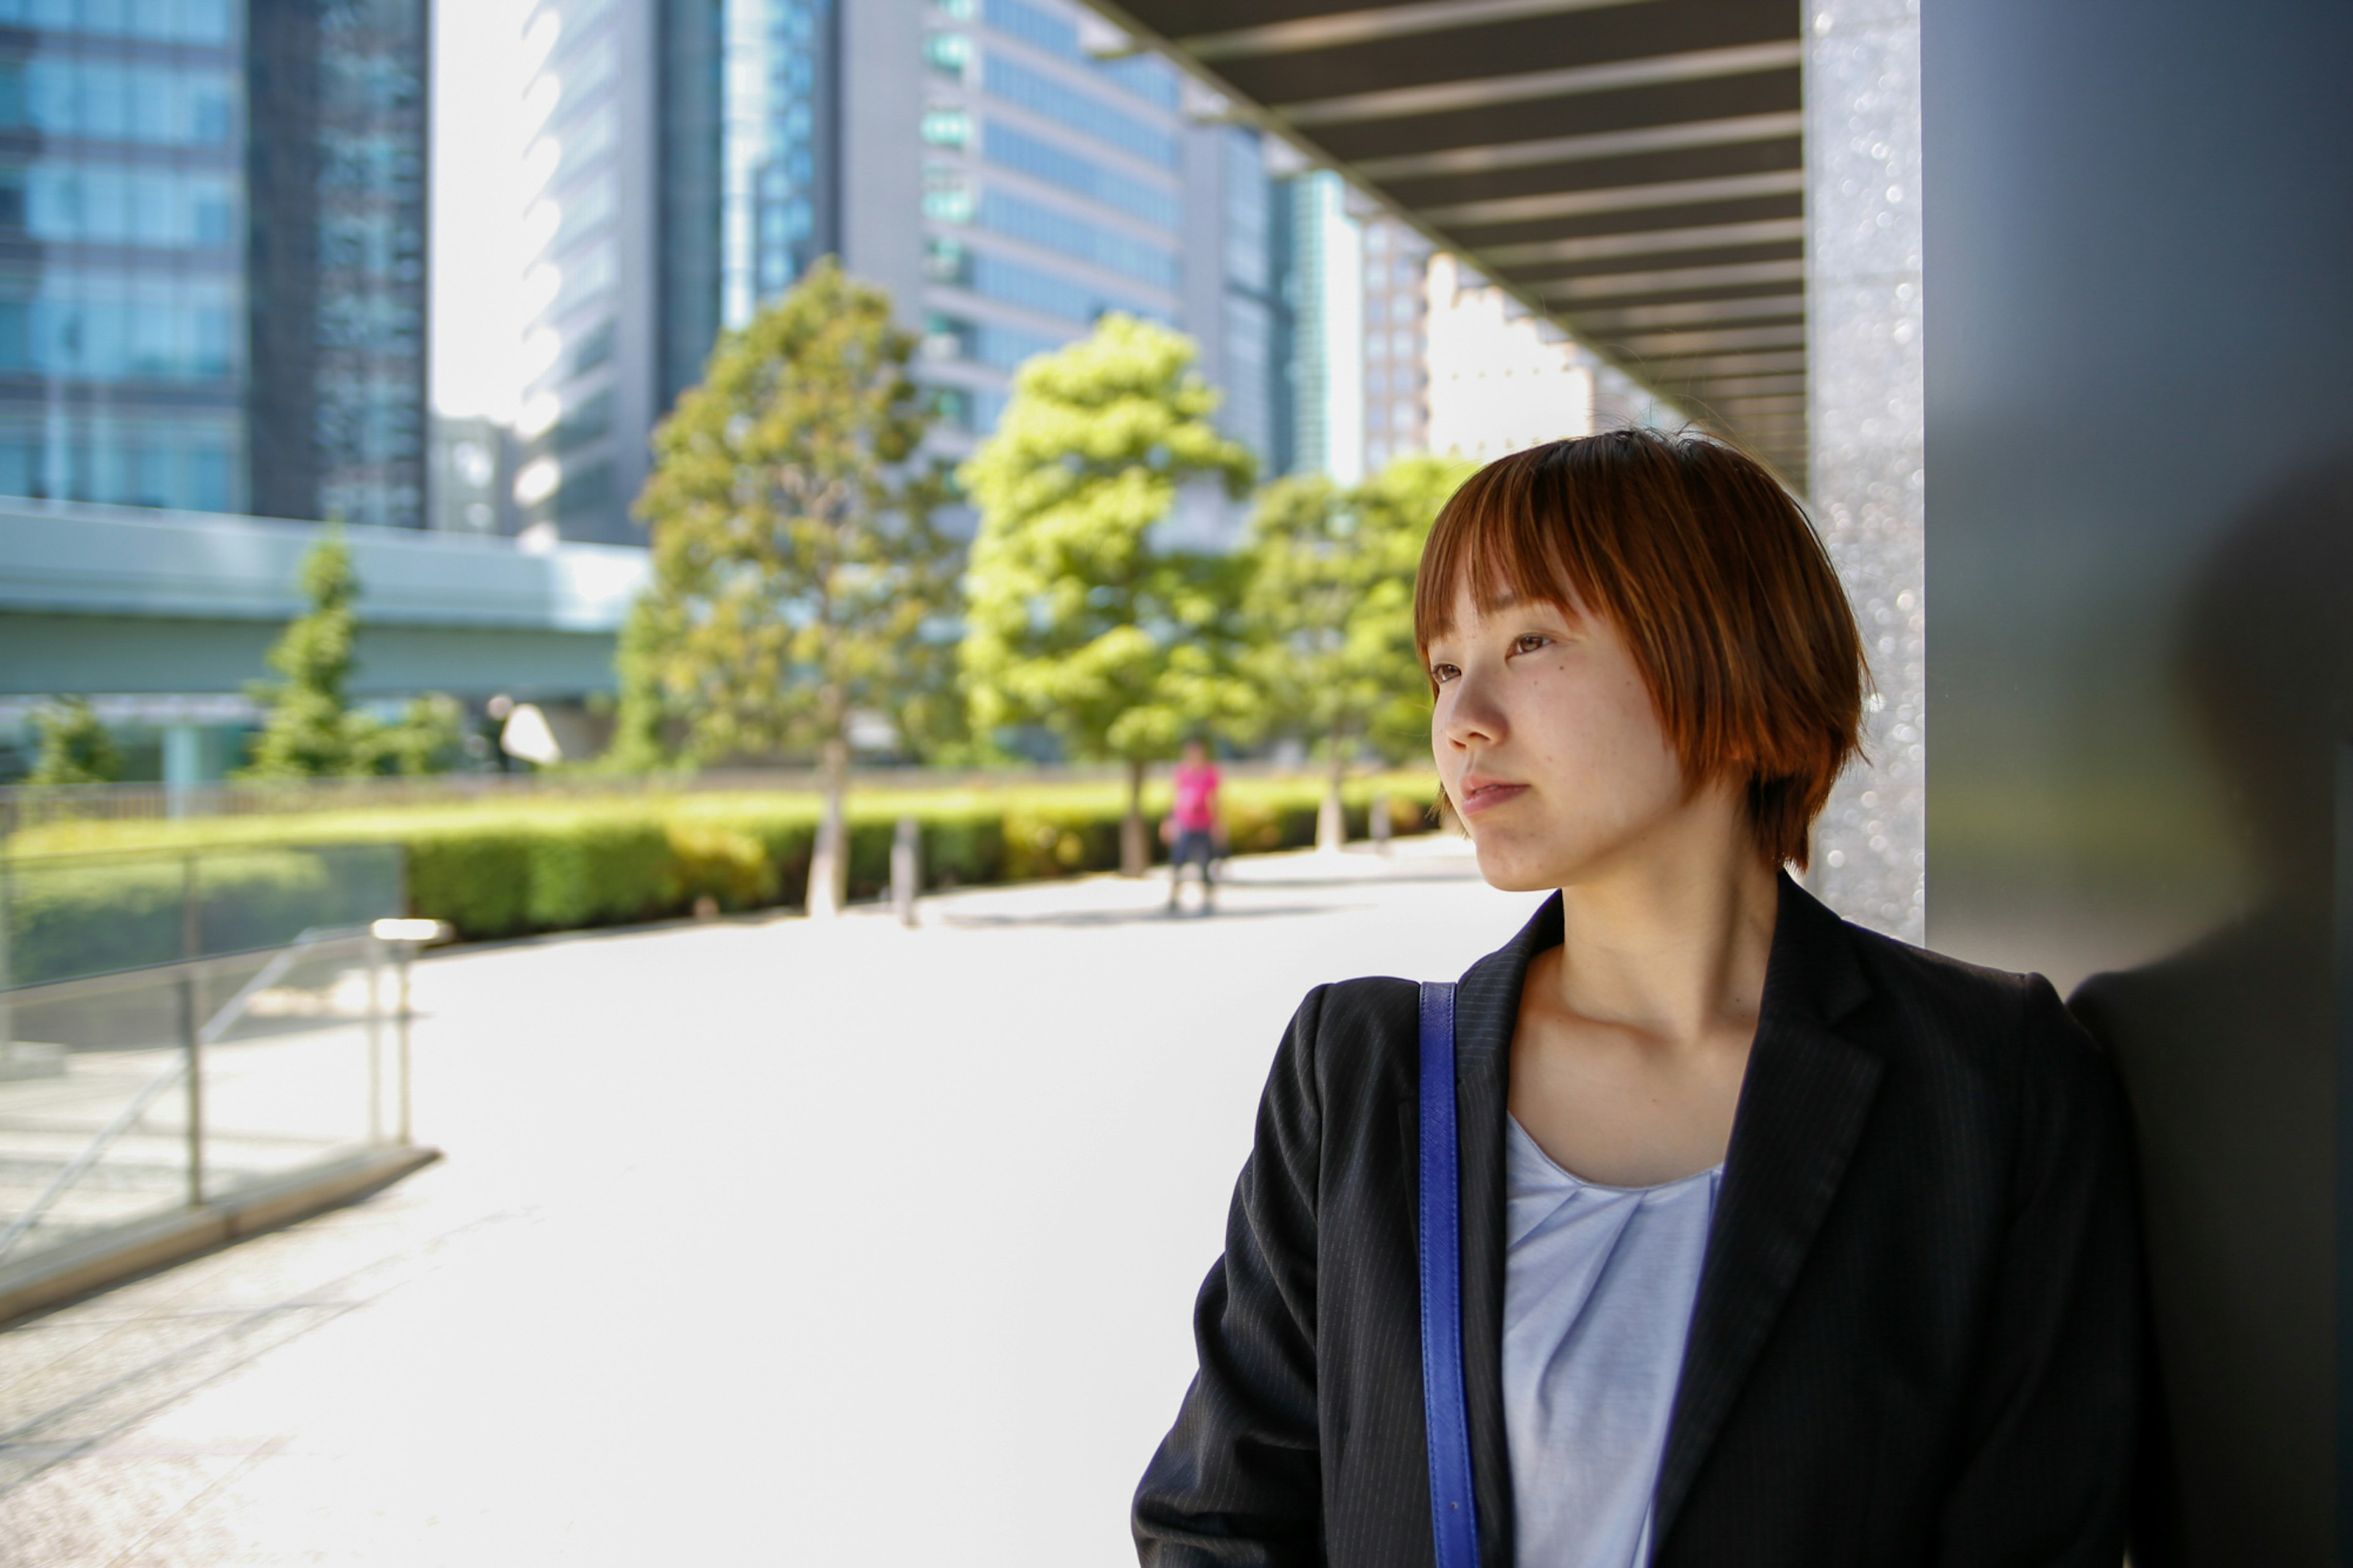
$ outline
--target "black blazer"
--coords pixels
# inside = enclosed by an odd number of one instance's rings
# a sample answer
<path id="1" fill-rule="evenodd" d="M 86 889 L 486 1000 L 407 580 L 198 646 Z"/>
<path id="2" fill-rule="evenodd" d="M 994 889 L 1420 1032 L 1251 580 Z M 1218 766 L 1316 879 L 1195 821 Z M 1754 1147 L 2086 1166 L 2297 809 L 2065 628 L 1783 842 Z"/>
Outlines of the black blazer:
<path id="1" fill-rule="evenodd" d="M 1655 1500 L 1655 1564 L 1700 1568 L 2116 1568 L 2122 1554 L 2140 1333 L 2137 1245 L 2125 1118 L 2113 1073 L 2043 981 L 1970 967 L 1846 925 L 1785 877 L 1756 1038 L 1736 1120 Z M 1231 1207 L 1225 1252 L 1202 1288 L 1195 1316 L 1200 1370 L 1134 1500 L 1134 1531 L 1145 1565 L 1333 1563 L 1337 1568 L 1419 1568 L 1433 1563 L 1421 1393 L 1416 1238 L 1417 992 L 1405 980 L 1366 979 L 1317 988 L 1303 1003 L 1277 1055 Z M 1467 972 L 1456 999 L 1466 1375 L 1483 1568 L 1511 1568 L 1514 1553 L 1501 1381 L 1507 1067 L 1529 959 L 1561 940 L 1557 897 L 1510 943 Z"/>

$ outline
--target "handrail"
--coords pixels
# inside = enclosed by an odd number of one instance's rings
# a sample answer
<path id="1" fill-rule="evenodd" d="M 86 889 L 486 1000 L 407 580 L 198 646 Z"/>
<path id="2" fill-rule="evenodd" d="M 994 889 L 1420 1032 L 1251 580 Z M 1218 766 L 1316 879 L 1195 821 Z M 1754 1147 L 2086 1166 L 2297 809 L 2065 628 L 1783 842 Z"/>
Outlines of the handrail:
<path id="1" fill-rule="evenodd" d="M 228 952 L 0 989 L 0 1001 L 15 1005 L 66 1000 L 185 978 L 205 978 L 226 969 L 239 967 L 267 948 Z M 307 931 L 296 938 L 298 944 L 316 938 L 309 955 L 318 957 L 364 953 L 377 942 L 364 928 L 331 928 L 322 933 Z"/>
<path id="2" fill-rule="evenodd" d="M 4 1258 L 57 1201 L 92 1168 L 109 1147 L 132 1127 L 161 1095 L 185 1079 L 197 1060 L 191 1047 L 142 1087 L 130 1101 L 0 1235 L 0 1259 Z M 214 1044 L 245 1014 L 253 1000 L 301 960 L 354 952 L 381 952 L 385 944 L 367 930 L 311 928 L 300 934 L 294 942 L 274 953 L 262 969 L 192 1035 L 190 1047 Z M 227 958 L 216 956 L 14 989 L 1 994 L 12 1003 L 91 994 L 136 984 L 156 984 L 174 979 L 191 982 L 223 966 Z"/>

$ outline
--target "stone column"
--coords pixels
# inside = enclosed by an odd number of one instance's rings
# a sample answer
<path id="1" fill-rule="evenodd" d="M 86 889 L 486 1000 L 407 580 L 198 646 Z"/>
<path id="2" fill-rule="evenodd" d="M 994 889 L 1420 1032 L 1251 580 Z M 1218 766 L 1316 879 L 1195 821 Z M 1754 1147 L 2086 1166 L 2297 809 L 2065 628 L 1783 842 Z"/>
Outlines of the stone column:
<path id="1" fill-rule="evenodd" d="M 1919 0 L 1808 0 L 1804 83 L 1807 174 L 1810 497 L 1813 513 L 1849 588 L 1878 689 L 1866 717 L 1870 761 L 1846 773 L 1818 826 L 1809 886 L 1847 918 L 1917 943 L 1925 935 L 1926 764 L 1920 58 Z"/>

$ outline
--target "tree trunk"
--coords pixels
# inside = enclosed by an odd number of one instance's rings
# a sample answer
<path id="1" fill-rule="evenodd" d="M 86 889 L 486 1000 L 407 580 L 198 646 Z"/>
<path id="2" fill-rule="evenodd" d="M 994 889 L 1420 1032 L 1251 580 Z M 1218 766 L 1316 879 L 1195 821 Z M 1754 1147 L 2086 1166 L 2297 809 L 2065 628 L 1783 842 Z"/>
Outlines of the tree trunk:
<path id="1" fill-rule="evenodd" d="M 848 782 L 849 745 L 839 732 L 827 740 L 821 750 L 821 784 L 824 804 L 812 853 L 807 907 L 812 919 L 831 919 L 838 915 L 846 901 L 849 854 L 845 808 Z"/>
<path id="2" fill-rule="evenodd" d="M 1343 789 L 1346 763 L 1342 725 L 1335 721 L 1329 740 L 1329 770 L 1326 793 L 1319 809 L 1315 847 L 1320 853 L 1338 853 L 1344 848 L 1346 837 Z"/>
<path id="3" fill-rule="evenodd" d="M 1151 862 L 1142 803 L 1146 764 L 1142 759 L 1130 759 L 1129 763 L 1129 790 L 1127 808 L 1122 823 L 1121 837 L 1121 869 L 1124 876 L 1141 877 L 1147 873 Z"/>

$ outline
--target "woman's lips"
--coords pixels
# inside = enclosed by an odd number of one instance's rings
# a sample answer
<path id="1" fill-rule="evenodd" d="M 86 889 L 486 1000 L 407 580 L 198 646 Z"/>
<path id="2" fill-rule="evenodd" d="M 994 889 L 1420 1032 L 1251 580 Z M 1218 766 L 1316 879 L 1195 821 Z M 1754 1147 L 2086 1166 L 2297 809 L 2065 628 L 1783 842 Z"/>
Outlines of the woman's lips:
<path id="1" fill-rule="evenodd" d="M 1458 808 L 1466 818 L 1480 815 L 1516 799 L 1527 792 L 1528 785 L 1497 781 L 1482 781 L 1465 780 Z"/>

